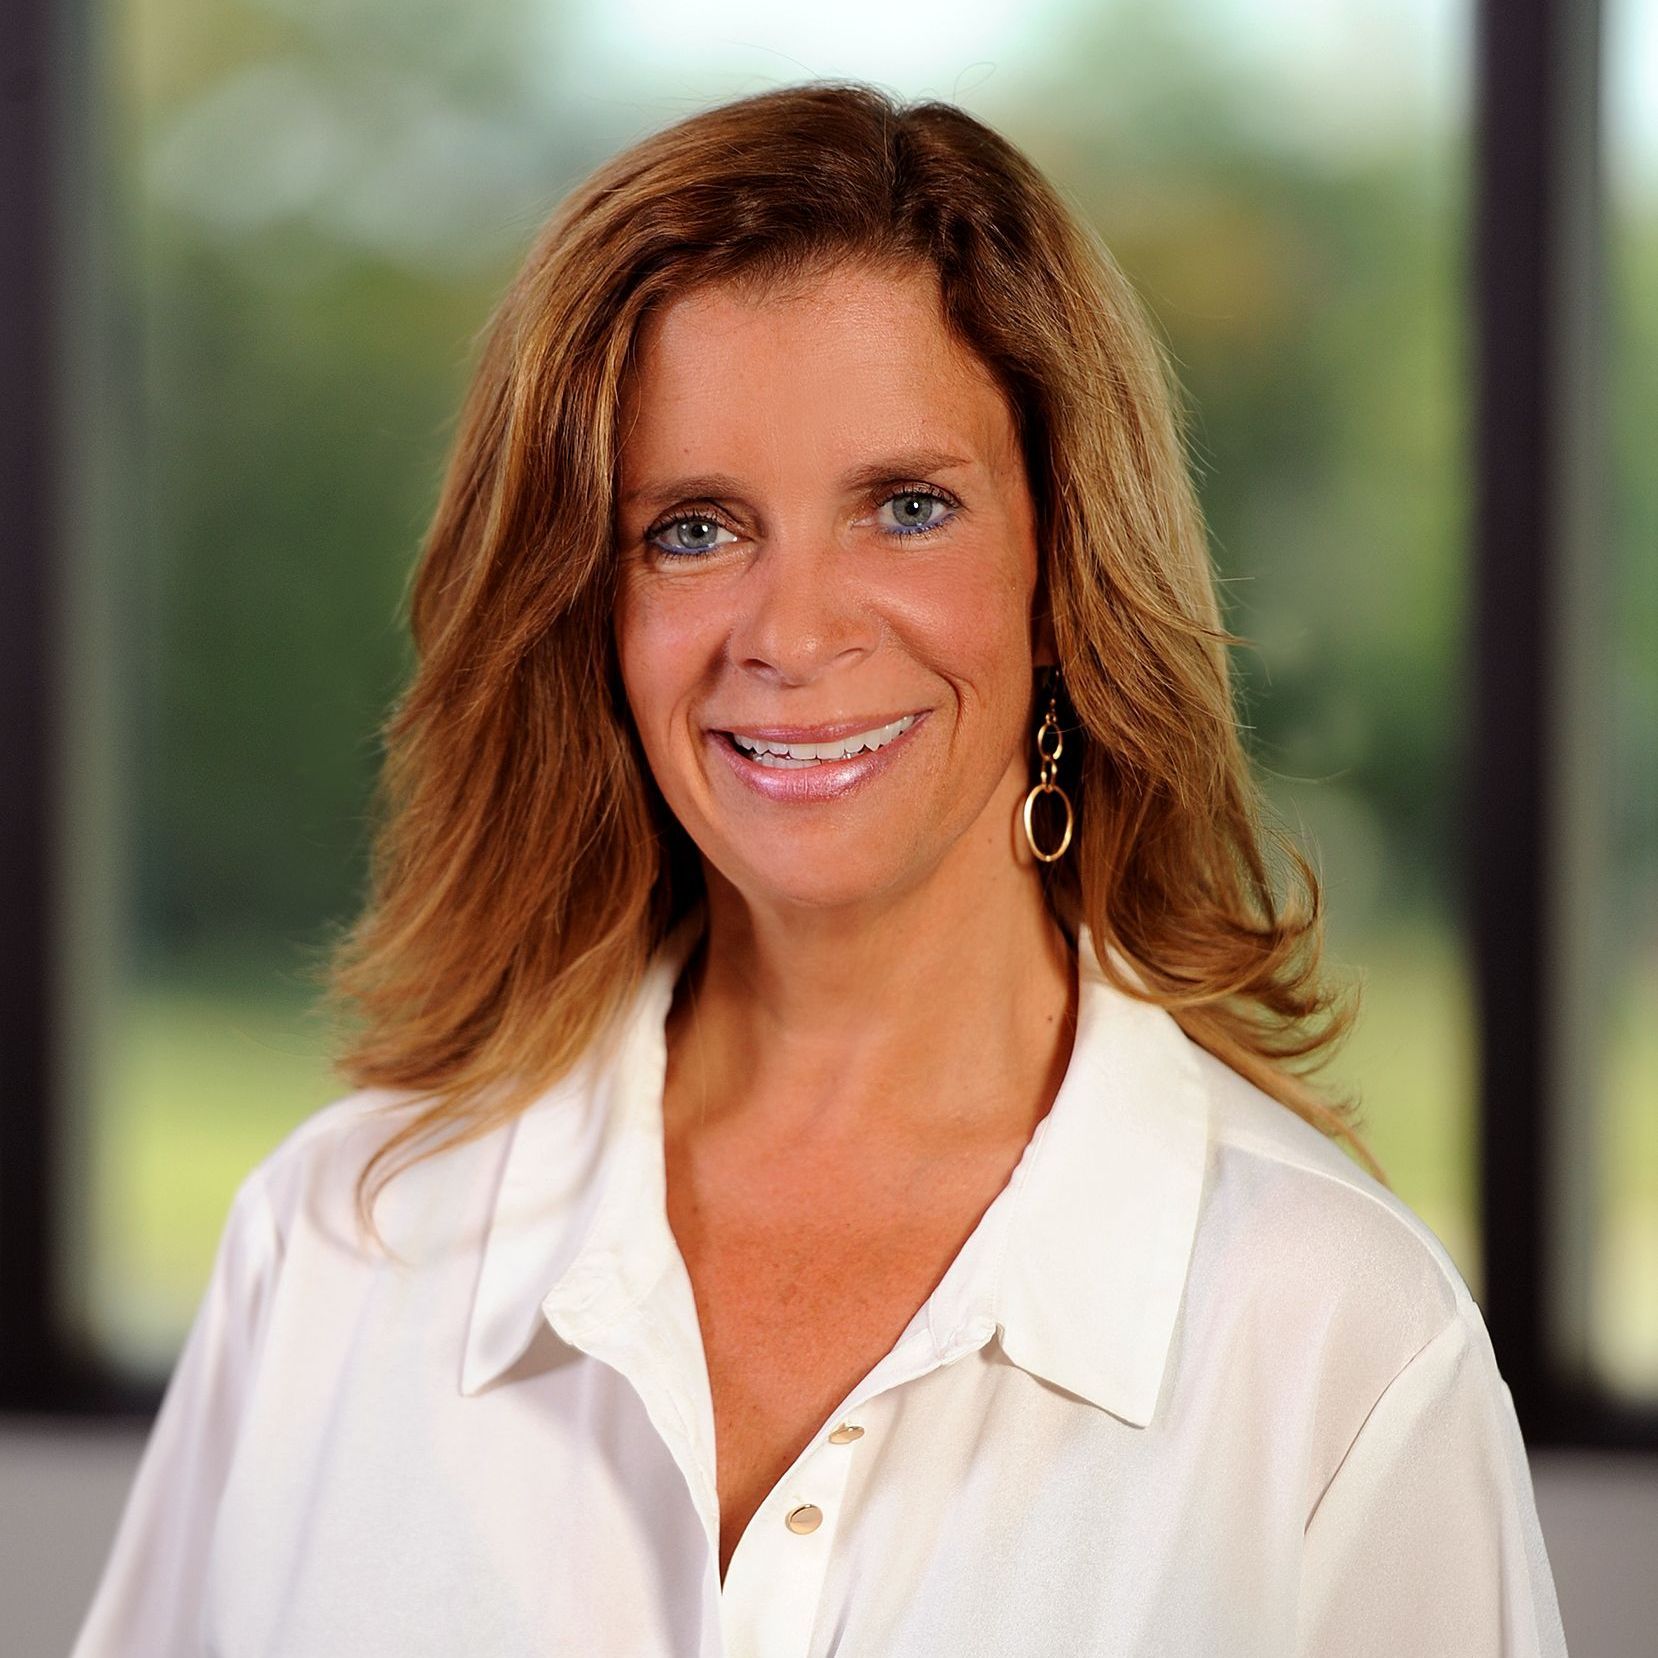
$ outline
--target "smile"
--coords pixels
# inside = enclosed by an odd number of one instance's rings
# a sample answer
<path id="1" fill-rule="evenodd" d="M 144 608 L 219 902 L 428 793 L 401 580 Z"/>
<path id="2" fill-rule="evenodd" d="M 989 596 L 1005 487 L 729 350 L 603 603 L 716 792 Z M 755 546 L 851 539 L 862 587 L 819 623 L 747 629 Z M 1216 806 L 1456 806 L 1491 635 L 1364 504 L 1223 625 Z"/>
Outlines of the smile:
<path id="1" fill-rule="evenodd" d="M 902 764 L 928 722 L 928 711 L 924 709 L 858 732 L 845 732 L 810 741 L 794 740 L 811 734 L 811 728 L 797 729 L 784 736 L 707 729 L 705 739 L 724 760 L 723 766 L 748 793 L 773 803 L 799 806 L 847 799 L 874 785 L 877 780 Z"/>
<path id="2" fill-rule="evenodd" d="M 877 751 L 896 739 L 913 726 L 918 716 L 910 714 L 890 723 L 832 741 L 819 743 L 785 743 L 774 739 L 754 738 L 732 733 L 726 734 L 732 744 L 760 766 L 778 769 L 809 767 L 847 760 L 860 753 Z"/>

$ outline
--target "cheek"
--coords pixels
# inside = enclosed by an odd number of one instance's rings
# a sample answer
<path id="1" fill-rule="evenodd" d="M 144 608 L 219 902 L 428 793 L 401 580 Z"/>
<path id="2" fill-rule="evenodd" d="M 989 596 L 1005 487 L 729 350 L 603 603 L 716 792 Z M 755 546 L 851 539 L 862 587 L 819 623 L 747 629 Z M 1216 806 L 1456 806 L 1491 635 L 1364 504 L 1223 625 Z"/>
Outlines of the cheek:
<path id="1" fill-rule="evenodd" d="M 623 596 L 618 605 L 615 631 L 619 664 L 633 714 L 643 736 L 656 733 L 695 684 L 702 668 L 699 649 L 708 630 L 698 606 L 688 600 L 676 604 L 673 594 L 654 588 L 636 588 Z"/>
<path id="2" fill-rule="evenodd" d="M 889 584 L 881 603 L 894 628 L 916 654 L 923 654 L 936 670 L 957 684 L 959 692 L 981 705 L 1024 704 L 1029 694 L 1030 648 L 1029 612 L 1034 582 L 1006 556 L 963 557 L 958 550 L 933 562 L 909 564 L 901 581 Z"/>

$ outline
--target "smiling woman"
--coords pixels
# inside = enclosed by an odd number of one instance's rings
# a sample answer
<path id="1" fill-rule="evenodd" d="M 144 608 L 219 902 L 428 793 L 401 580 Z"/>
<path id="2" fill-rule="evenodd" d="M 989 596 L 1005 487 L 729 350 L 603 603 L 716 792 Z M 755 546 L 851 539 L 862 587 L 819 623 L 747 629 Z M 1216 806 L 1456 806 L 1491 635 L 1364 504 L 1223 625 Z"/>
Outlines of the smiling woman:
<path id="1" fill-rule="evenodd" d="M 1264 822 L 1232 707 L 1227 649 L 1165 356 L 1115 263 L 1016 149 L 956 108 L 815 82 L 700 113 L 611 161 L 557 210 L 494 317 L 412 595 L 419 670 L 391 720 L 373 893 L 334 961 L 333 999 L 362 1020 L 337 1061 L 354 1091 L 318 1112 L 246 1178 L 77 1652 L 881 1655 L 1564 1653 L 1522 1440 L 1476 1304 L 1434 1234 L 1388 1189 L 1341 1105 L 1303 1074 L 1348 1017 L 1320 980 L 1318 887 L 1304 858 Z"/>

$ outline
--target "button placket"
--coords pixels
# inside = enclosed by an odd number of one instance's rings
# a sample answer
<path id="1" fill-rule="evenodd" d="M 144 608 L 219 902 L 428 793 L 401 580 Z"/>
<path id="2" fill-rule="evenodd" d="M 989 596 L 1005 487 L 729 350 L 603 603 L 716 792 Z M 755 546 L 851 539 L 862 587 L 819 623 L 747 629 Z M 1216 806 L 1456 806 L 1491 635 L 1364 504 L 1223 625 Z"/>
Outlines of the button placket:
<path id="1" fill-rule="evenodd" d="M 817 1531 L 824 1521 L 824 1508 L 817 1502 L 805 1501 L 788 1508 L 785 1514 L 785 1524 L 790 1531 L 798 1535 L 809 1535 Z M 826 1433 L 824 1445 L 812 1454 L 814 1458 L 824 1456 L 828 1447 L 843 1447 L 856 1442 L 866 1432 L 862 1426 L 843 1419 Z M 840 1478 L 834 1482 L 840 1494 L 844 1493 L 848 1468 L 843 1467 L 839 1470 Z"/>
<path id="2" fill-rule="evenodd" d="M 785 1524 L 790 1531 L 798 1535 L 808 1535 L 818 1530 L 824 1519 L 824 1509 L 818 1502 L 805 1501 L 788 1508 L 785 1513 Z M 824 1445 L 810 1455 L 814 1458 L 823 1456 L 828 1446 L 841 1447 L 855 1443 L 865 1432 L 862 1426 L 844 1419 L 826 1433 Z M 837 1487 L 844 1493 L 847 1469 L 841 1468 Z"/>
<path id="3" fill-rule="evenodd" d="M 807 1658 L 830 1554 L 839 1525 L 852 1462 L 849 1446 L 862 1432 L 831 1442 L 832 1429 L 809 1448 L 744 1534 L 728 1570 L 722 1598 L 723 1623 L 729 1658 Z"/>
<path id="4" fill-rule="evenodd" d="M 822 1444 L 808 1453 L 802 1472 L 811 1471 L 813 1462 L 827 1461 L 828 1485 L 834 1487 L 837 1508 L 846 1491 L 847 1475 L 852 1469 L 844 1454 L 838 1455 L 828 1447 L 851 1446 L 864 1437 L 862 1425 L 843 1418 L 824 1437 Z M 824 1507 L 818 1502 L 795 1502 L 784 1511 L 783 1522 L 798 1537 L 809 1537 L 824 1521 Z M 809 1482 L 815 1490 L 819 1481 L 812 1478 Z"/>
<path id="5" fill-rule="evenodd" d="M 846 1447 L 862 1436 L 863 1428 L 842 1420 L 814 1447 L 810 1448 L 782 1492 L 784 1524 L 790 1532 L 801 1537 L 817 1535 L 825 1539 L 838 1521 L 852 1461 Z"/>
<path id="6" fill-rule="evenodd" d="M 925 1321 L 919 1315 L 905 1335 L 843 1403 L 833 1426 L 811 1445 L 748 1528 L 733 1556 L 719 1601 L 727 1658 L 808 1658 L 831 1550 L 838 1531 L 856 1451 L 882 1396 L 939 1367 L 940 1355 Z M 786 1522 L 791 1512 L 808 1505 L 822 1510 L 823 1520 L 809 1532 L 793 1532 Z"/>

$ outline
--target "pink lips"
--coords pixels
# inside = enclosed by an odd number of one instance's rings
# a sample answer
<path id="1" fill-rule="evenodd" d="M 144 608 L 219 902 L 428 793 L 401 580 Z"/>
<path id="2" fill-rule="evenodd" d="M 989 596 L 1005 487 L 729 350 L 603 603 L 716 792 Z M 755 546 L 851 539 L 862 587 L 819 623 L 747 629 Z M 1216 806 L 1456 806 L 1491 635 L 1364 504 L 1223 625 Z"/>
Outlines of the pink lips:
<path id="1" fill-rule="evenodd" d="M 862 752 L 845 760 L 826 760 L 810 766 L 780 768 L 762 766 L 741 752 L 726 733 L 712 730 L 705 733 L 706 739 L 717 749 L 738 779 L 760 796 L 776 802 L 825 801 L 840 798 L 888 770 L 927 720 L 927 712 L 922 712 L 908 729 L 878 750 Z M 804 741 L 831 741 L 832 735 L 777 740 Z M 851 735 L 851 730 L 835 735 Z"/>

